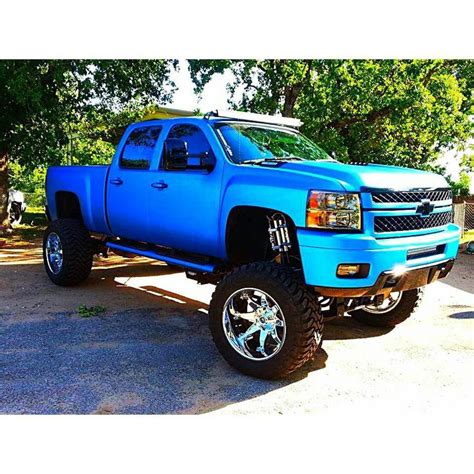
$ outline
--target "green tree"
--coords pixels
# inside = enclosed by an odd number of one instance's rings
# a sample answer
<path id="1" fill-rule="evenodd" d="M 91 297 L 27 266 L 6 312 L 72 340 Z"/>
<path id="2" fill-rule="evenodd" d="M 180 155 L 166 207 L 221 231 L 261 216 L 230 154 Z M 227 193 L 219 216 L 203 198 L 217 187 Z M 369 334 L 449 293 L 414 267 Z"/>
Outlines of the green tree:
<path id="1" fill-rule="evenodd" d="M 474 62 L 442 60 L 193 60 L 188 63 L 196 92 L 200 93 L 214 75 L 228 70 L 232 71 L 234 79 L 228 84 L 229 104 L 238 109 L 301 118 L 304 123 L 302 131 L 328 151 L 335 152 L 338 158 L 345 161 L 378 162 L 426 169 L 432 167 L 441 149 L 458 146 L 472 136 L 472 124 L 468 116 L 473 114 Z"/>
<path id="2" fill-rule="evenodd" d="M 461 172 L 458 182 L 450 182 L 453 192 L 454 196 L 464 198 L 468 197 L 470 193 L 470 179 L 469 175 L 465 172 Z"/>
<path id="3" fill-rule="evenodd" d="M 172 68 L 178 66 L 175 60 L 14 60 L 0 62 L 0 228 L 9 229 L 7 210 L 8 188 L 8 162 L 12 160 L 30 169 L 47 164 L 56 164 L 62 161 L 64 147 L 75 133 L 81 133 L 85 128 L 84 123 L 98 114 L 117 113 L 125 107 L 132 110 L 154 103 L 163 104 L 171 99 L 175 87 L 170 78 Z M 107 145 L 95 143 L 95 148 Z"/>

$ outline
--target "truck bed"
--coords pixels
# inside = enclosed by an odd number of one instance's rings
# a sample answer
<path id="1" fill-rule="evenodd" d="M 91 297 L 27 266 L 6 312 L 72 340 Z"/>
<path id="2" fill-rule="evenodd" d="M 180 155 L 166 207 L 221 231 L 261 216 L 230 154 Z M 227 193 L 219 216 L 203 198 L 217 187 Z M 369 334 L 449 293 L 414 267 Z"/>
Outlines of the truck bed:
<path id="1" fill-rule="evenodd" d="M 60 192 L 70 192 L 78 196 L 85 225 L 91 231 L 101 233 L 110 233 L 107 219 L 105 201 L 106 183 L 110 166 L 105 165 L 93 166 L 63 166 L 49 167 L 46 179 L 46 189 L 49 215 L 53 221 L 58 218 L 58 212 L 56 202 L 56 195 Z"/>

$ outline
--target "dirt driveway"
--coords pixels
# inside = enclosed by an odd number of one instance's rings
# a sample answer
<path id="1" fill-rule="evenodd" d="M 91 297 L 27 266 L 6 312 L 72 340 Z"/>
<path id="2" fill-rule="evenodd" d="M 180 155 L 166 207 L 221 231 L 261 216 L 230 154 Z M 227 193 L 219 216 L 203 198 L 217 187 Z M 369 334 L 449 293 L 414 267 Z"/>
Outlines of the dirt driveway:
<path id="1" fill-rule="evenodd" d="M 145 259 L 123 259 L 117 256 L 97 263 L 87 283 L 75 288 L 59 288 L 50 283 L 43 271 L 38 243 L 0 249 L 0 413 L 315 413 L 335 409 L 391 409 L 430 412 L 445 406 L 465 404 L 469 409 L 474 393 L 474 256 L 462 255 L 448 279 L 429 286 L 423 305 L 415 316 L 392 331 L 364 327 L 348 317 L 326 323 L 323 347 L 314 361 L 287 380 L 275 382 L 257 380 L 244 376 L 227 366 L 214 347 L 207 328 L 207 304 L 214 287 L 210 285 L 200 286 L 186 279 L 184 274 Z M 76 310 L 80 304 L 105 306 L 105 313 L 87 318 L 81 317 Z"/>

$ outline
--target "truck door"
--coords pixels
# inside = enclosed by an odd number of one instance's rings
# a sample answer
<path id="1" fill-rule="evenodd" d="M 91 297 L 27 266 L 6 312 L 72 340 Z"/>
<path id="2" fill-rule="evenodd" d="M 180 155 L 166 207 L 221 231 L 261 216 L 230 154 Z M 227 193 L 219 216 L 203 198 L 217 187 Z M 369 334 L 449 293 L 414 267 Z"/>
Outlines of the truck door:
<path id="1" fill-rule="evenodd" d="M 161 126 L 137 126 L 130 131 L 122 148 L 119 156 L 115 158 L 110 168 L 107 185 L 107 194 L 106 199 L 109 224 L 114 235 L 123 238 L 140 241 L 147 241 L 148 221 L 148 191 L 153 181 L 153 174 L 149 170 L 152 159 L 161 130 Z"/>
<path id="2" fill-rule="evenodd" d="M 220 204 L 221 181 L 223 166 L 222 160 L 217 160 L 214 169 L 210 171 L 203 169 L 191 168 L 199 163 L 199 157 L 205 154 L 215 157 L 211 142 L 216 146 L 217 139 L 210 130 L 206 133 L 196 125 L 180 123 L 171 128 L 166 139 L 174 138 L 186 141 L 189 158 L 188 162 L 191 167 L 183 170 L 163 170 L 163 156 L 158 170 L 154 172 L 156 179 L 152 185 L 149 196 L 150 212 L 150 234 L 152 238 L 151 242 L 176 249 L 206 255 L 216 255 L 218 239 L 218 219 Z"/>

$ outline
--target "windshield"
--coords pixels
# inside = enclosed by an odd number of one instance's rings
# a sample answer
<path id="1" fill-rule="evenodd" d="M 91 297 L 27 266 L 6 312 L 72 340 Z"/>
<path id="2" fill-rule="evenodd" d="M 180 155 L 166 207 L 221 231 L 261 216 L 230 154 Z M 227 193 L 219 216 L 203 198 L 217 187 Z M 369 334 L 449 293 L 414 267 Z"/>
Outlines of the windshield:
<path id="1" fill-rule="evenodd" d="M 236 163 L 266 159 L 272 159 L 297 158 L 307 160 L 326 160 L 331 159 L 329 155 L 315 144 L 305 137 L 296 131 L 280 128 L 264 126 L 253 124 L 231 123 L 226 122 L 216 124 L 216 128 L 224 141 L 226 149 L 231 159 Z"/>

